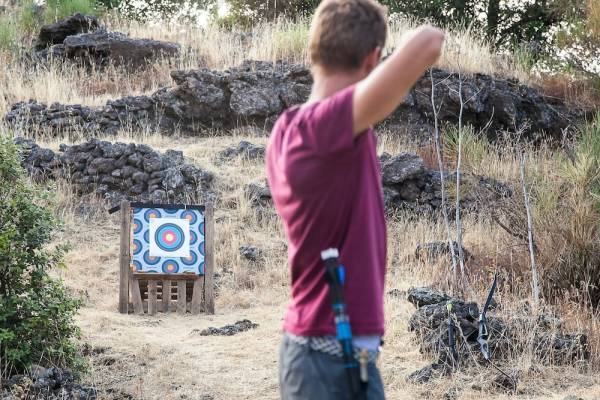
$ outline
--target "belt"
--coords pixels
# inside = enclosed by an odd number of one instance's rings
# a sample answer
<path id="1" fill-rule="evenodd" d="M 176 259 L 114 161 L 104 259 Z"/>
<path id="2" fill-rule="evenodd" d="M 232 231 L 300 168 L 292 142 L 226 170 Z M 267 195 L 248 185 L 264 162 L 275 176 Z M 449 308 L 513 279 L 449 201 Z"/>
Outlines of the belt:
<path id="1" fill-rule="evenodd" d="M 332 356 L 340 358 L 343 358 L 343 351 L 340 343 L 335 336 L 299 336 L 286 332 L 285 331 L 285 336 L 295 343 L 299 345 L 308 347 L 313 350 L 319 352 Z M 375 363 L 379 355 L 379 350 L 367 350 L 368 354 L 368 358 L 367 359 L 369 363 Z M 359 355 L 362 349 L 354 347 L 354 356 L 356 360 L 359 360 Z"/>

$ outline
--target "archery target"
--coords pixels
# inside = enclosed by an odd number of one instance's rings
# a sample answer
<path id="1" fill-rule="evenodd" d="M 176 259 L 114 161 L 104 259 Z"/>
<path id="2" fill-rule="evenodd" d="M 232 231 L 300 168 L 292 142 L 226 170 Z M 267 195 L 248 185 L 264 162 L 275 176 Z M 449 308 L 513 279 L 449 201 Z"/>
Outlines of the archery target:
<path id="1" fill-rule="evenodd" d="M 165 208 L 150 205 L 146 207 L 137 207 L 133 209 L 131 252 L 132 258 L 131 267 L 134 272 L 176 274 L 187 273 L 204 274 L 204 244 L 205 240 L 204 209 L 196 206 L 180 207 L 169 206 Z"/>
<path id="2" fill-rule="evenodd" d="M 189 257 L 190 249 L 190 234 L 189 221 L 186 219 L 164 218 L 152 218 L 149 223 L 150 255 L 160 257 Z"/>

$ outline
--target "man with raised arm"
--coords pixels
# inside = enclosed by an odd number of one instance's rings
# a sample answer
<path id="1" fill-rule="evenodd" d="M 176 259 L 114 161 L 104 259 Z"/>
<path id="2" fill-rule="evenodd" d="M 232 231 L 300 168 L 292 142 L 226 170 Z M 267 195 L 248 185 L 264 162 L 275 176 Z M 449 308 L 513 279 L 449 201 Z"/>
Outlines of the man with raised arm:
<path id="1" fill-rule="evenodd" d="M 309 45 L 314 82 L 310 99 L 304 104 L 290 108 L 280 116 L 271 133 L 266 158 L 268 180 L 276 208 L 282 219 L 289 245 L 288 254 L 291 271 L 292 300 L 284 319 L 284 337 L 280 352 L 280 391 L 283 400 L 307 400 L 384 399 L 383 382 L 375 364 L 384 332 L 383 302 L 386 259 L 386 230 L 380 170 L 373 127 L 394 111 L 414 84 L 439 57 L 444 39 L 443 32 L 430 26 L 422 26 L 406 35 L 402 45 L 384 61 L 380 61 L 387 34 L 386 10 L 373 0 L 323 0 L 317 10 L 311 26 Z M 355 349 L 368 357 L 366 383 L 363 394 L 352 393 L 338 344 L 328 285 L 320 255 L 326 248 L 336 248 L 346 272 L 344 293 Z"/>

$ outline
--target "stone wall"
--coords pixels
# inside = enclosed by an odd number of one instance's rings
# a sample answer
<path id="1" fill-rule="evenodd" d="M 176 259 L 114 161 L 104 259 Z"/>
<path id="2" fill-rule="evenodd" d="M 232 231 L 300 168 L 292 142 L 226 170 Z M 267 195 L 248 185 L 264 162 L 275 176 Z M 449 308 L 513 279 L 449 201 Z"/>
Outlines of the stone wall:
<path id="1" fill-rule="evenodd" d="M 194 201 L 208 194 L 213 180 L 212 174 L 186 162 L 181 151 L 169 150 L 162 154 L 143 144 L 113 143 L 92 139 L 84 143 L 71 146 L 61 145 L 59 153 L 41 147 L 31 140 L 19 138 L 15 140 L 22 150 L 22 162 L 31 177 L 37 180 L 63 178 L 67 179 L 73 186 L 74 190 L 81 195 L 94 193 L 105 199 L 112 205 L 116 205 L 124 198 L 132 200 L 149 201 L 157 203 Z"/>
<path id="2" fill-rule="evenodd" d="M 410 153 L 402 153 L 394 156 L 384 153 L 380 158 L 382 173 L 383 192 L 386 211 L 391 214 L 398 211 L 407 211 L 418 214 L 429 214 L 439 211 L 442 202 L 441 193 L 441 180 L 439 171 L 429 169 L 418 155 Z M 501 199 L 513 195 L 510 186 L 490 178 L 463 172 L 461 176 L 462 183 L 461 198 L 461 207 L 466 211 L 482 213 L 494 206 Z M 245 190 L 246 195 L 255 207 L 261 208 L 273 205 L 268 185 L 264 182 L 252 182 L 246 185 Z M 452 187 L 456 178 L 456 174 L 450 173 L 444 177 L 447 181 L 447 187 L 448 208 L 452 213 L 455 208 L 452 189 L 448 189 Z"/>
<path id="3" fill-rule="evenodd" d="M 44 104 L 31 100 L 14 104 L 4 119 L 27 134 L 43 131 L 53 134 L 75 132 L 87 135 L 113 134 L 125 126 L 136 128 L 148 126 L 169 133 L 179 130 L 188 134 L 201 134 L 204 128 L 226 129 L 247 124 L 269 128 L 281 112 L 287 107 L 304 102 L 309 97 L 312 81 L 310 70 L 300 65 L 246 61 L 241 66 L 224 71 L 215 71 L 206 69 L 183 71 L 176 70 L 171 73 L 175 85 L 146 96 L 130 96 L 107 102 L 104 107 L 92 108 L 80 105 Z M 463 77 L 463 96 L 466 100 L 463 119 L 466 124 L 472 124 L 477 130 L 485 128 L 490 137 L 494 139 L 501 131 L 524 127 L 524 137 L 534 137 L 539 134 L 558 139 L 569 129 L 585 120 L 589 110 L 571 107 L 558 99 L 545 97 L 536 89 L 508 80 L 479 74 Z M 385 123 L 420 138 L 430 138 L 432 128 L 431 81 L 427 74 L 419 80 L 404 102 Z M 457 123 L 460 106 L 458 94 L 459 76 L 444 70 L 433 70 L 433 78 L 436 86 L 435 99 L 441 122 Z"/>

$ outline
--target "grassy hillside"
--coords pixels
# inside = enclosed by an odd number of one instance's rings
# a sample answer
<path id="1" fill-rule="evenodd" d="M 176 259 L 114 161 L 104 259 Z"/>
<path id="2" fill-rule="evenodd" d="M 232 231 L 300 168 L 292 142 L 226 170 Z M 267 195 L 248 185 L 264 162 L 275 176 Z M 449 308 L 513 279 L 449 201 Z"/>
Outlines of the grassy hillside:
<path id="1" fill-rule="evenodd" d="M 82 342 L 91 345 L 88 382 L 100 388 L 127 393 L 136 399 L 277 399 L 277 354 L 282 314 L 289 297 L 285 238 L 275 212 L 257 214 L 244 194 L 246 183 L 265 179 L 263 161 L 240 158 L 225 164 L 215 162 L 217 152 L 244 139 L 262 145 L 267 137 L 248 127 L 231 132 L 211 132 L 205 137 L 163 136 L 155 132 L 122 132 L 107 140 L 145 143 L 161 151 L 168 149 L 182 150 L 190 162 L 215 173 L 216 227 L 217 316 L 124 316 L 117 313 L 119 234 L 119 217 L 109 215 L 100 200 L 83 207 L 67 181 L 59 181 L 57 215 L 66 223 L 57 241 L 69 241 L 73 248 L 67 257 L 67 268 L 59 273 L 66 283 L 86 300 L 78 319 L 83 332 Z M 474 256 L 468 265 L 473 300 L 483 303 L 494 270 L 500 270 L 503 279 L 497 297 L 503 315 L 523 313 L 524 305 L 530 298 L 530 258 L 526 241 L 522 237 L 524 219 L 519 161 L 524 153 L 527 185 L 530 189 L 540 282 L 544 290 L 543 306 L 565 318 L 565 329 L 588 333 L 591 356 L 589 363 L 564 366 L 542 365 L 529 352 L 518 353 L 501 367 L 520 375 L 519 391 L 515 398 L 489 385 L 495 371 L 484 365 L 462 370 L 450 377 L 425 385 L 406 384 L 406 375 L 432 361 L 419 353 L 415 337 L 407 328 L 413 308 L 403 297 L 386 296 L 386 345 L 380 362 L 389 399 L 441 398 L 454 387 L 460 391 L 460 399 L 562 399 L 569 393 L 588 400 L 600 398 L 600 318 L 589 294 L 597 290 L 600 255 L 600 118 L 582 130 L 580 137 L 566 139 L 562 147 L 532 146 L 507 139 L 491 144 L 476 132 L 443 126 L 444 153 L 450 166 L 456 162 L 460 140 L 463 170 L 500 180 L 514 188 L 515 196 L 497 211 L 508 218 L 508 230 L 492 219 L 463 214 L 464 247 Z M 174 64 L 164 60 L 133 74 L 117 67 L 96 70 L 55 62 L 41 68 L 25 60 L 18 46 L 3 46 L 0 57 L 0 115 L 5 115 L 11 104 L 31 98 L 47 103 L 55 102 L 100 105 L 113 98 L 151 92 L 172 82 L 168 73 L 173 69 L 201 68 L 226 69 L 248 59 L 305 63 L 308 21 L 264 23 L 248 33 L 219 27 L 177 26 L 133 23 L 108 14 L 104 20 L 108 28 L 136 37 L 174 41 L 181 45 L 185 55 Z M 414 258 L 417 244 L 447 238 L 443 220 L 401 213 L 389 218 L 387 290 L 398 289 L 402 294 L 411 286 L 431 285 L 448 291 L 449 261 L 427 262 Z M 496 55 L 475 31 L 452 29 L 439 66 L 467 74 L 484 73 L 543 87 L 549 93 L 588 105 L 594 98 L 585 87 L 562 78 L 546 78 L 529 73 L 517 55 Z M 435 167 L 435 151 L 385 130 L 379 132 L 378 153 L 416 152 Z M 201 337 L 195 331 L 245 318 L 260 324 L 259 328 L 233 337 Z M 0 28 L 0 43 L 13 42 L 14 35 L 24 35 L 26 47 L 33 37 L 20 20 Z M 415 24 L 402 19 L 392 21 L 389 51 L 398 45 L 402 34 Z M 241 245 L 254 245 L 264 251 L 264 262 L 255 266 L 239 255 Z M 58 150 L 59 144 L 72 141 L 66 137 L 37 137 L 39 145 Z M 21 132 L 0 124 L 2 135 L 15 136 Z M 450 200 L 456 196 L 450 186 Z"/>

